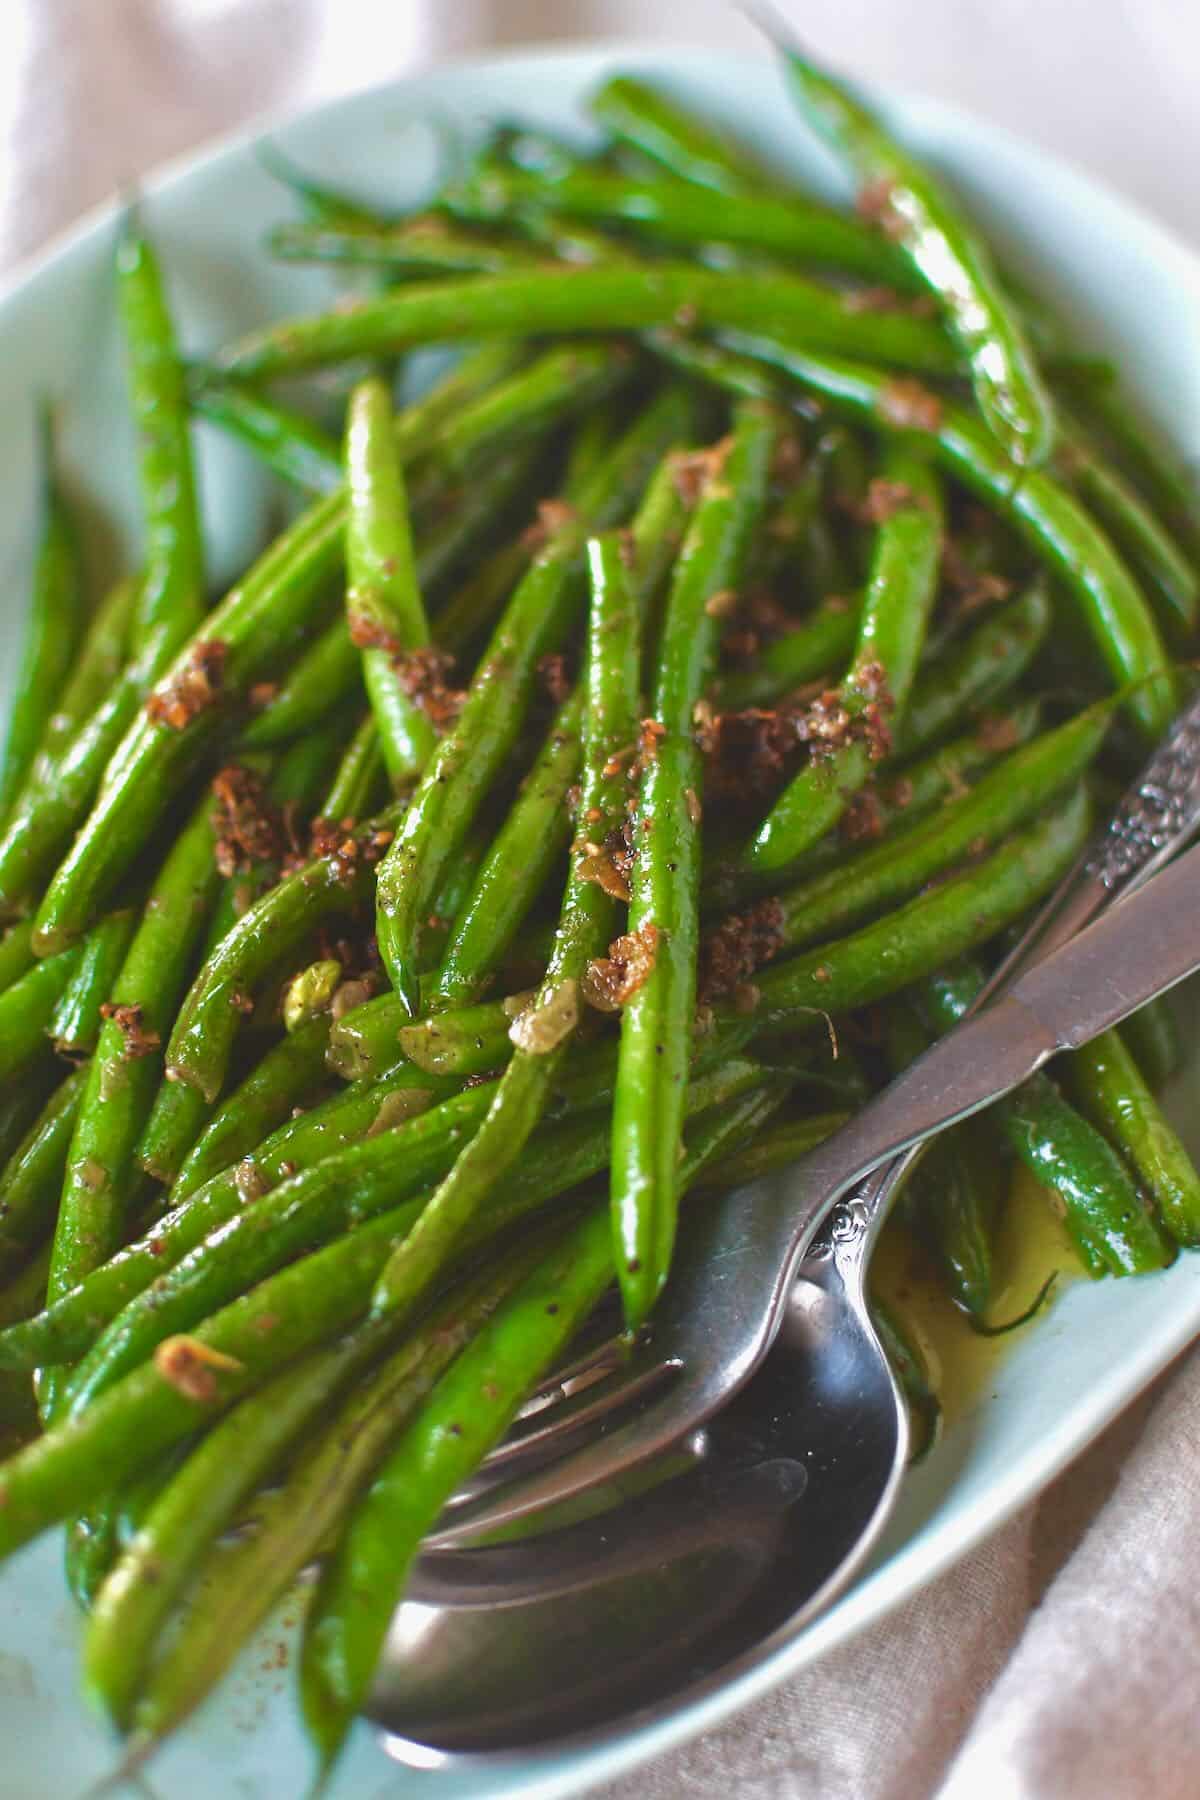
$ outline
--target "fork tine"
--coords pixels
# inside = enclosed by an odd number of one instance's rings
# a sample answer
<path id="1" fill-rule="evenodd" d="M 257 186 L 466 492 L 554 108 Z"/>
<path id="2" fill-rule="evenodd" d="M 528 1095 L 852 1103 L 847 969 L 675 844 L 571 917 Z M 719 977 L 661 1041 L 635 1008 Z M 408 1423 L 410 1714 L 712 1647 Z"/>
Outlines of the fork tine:
<path id="1" fill-rule="evenodd" d="M 543 1452 L 569 1433 L 588 1424 L 605 1419 L 610 1414 L 650 1393 L 673 1373 L 673 1365 L 657 1361 L 631 1373 L 625 1366 L 619 1366 L 571 1392 L 567 1390 L 560 1401 L 553 1403 L 532 1416 L 525 1429 L 514 1430 L 491 1451 L 484 1466 L 492 1470 L 527 1455 Z"/>
<path id="2" fill-rule="evenodd" d="M 632 1468 L 665 1451 L 679 1441 L 679 1383 L 683 1373 L 679 1365 L 656 1363 L 659 1382 L 646 1381 L 651 1396 L 634 1418 L 610 1427 L 602 1415 L 595 1434 L 587 1443 L 542 1466 L 491 1487 L 480 1500 L 466 1500 L 460 1514 L 425 1540 L 426 1547 L 441 1549 L 470 1542 L 485 1532 L 513 1523 L 592 1488 L 611 1482 Z M 631 1395 L 622 1371 L 613 1385 L 605 1384 L 609 1402 L 605 1411 L 610 1415 L 620 1398 Z M 663 1381 L 660 1377 L 671 1374 L 676 1379 Z M 590 1399 L 590 1389 L 580 1399 Z"/>

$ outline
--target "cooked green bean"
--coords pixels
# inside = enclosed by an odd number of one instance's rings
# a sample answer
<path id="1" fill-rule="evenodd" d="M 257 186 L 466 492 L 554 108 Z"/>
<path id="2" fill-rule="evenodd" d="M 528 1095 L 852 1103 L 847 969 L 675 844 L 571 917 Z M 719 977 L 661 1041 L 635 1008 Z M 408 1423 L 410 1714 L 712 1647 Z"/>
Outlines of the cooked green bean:
<path id="1" fill-rule="evenodd" d="M 1173 1237 L 1184 1247 L 1200 1243 L 1200 1179 L 1188 1153 L 1158 1105 L 1119 1031 L 1107 1031 L 1071 1056 L 1064 1071 L 1068 1087 L 1080 1109 L 1119 1149 Z"/>
<path id="2" fill-rule="evenodd" d="M 95 1049 L 102 1023 L 102 1007 L 108 1002 L 138 922 L 137 912 L 130 906 L 104 915 L 91 929 L 82 943 L 79 961 L 57 1005 L 49 1027 L 49 1034 L 59 1052 L 68 1055 L 83 1055 Z"/>
<path id="3" fill-rule="evenodd" d="M 1183 1057 L 1179 1028 L 1170 1000 L 1166 998 L 1149 1003 L 1124 1021 L 1121 1028 L 1122 1035 L 1152 1091 L 1157 1093 L 1178 1070 Z"/>
<path id="4" fill-rule="evenodd" d="M 312 420 L 244 387 L 214 381 L 201 370 L 195 371 L 189 384 L 189 401 L 192 413 L 248 445 L 271 470 L 305 492 L 318 495 L 333 491 L 342 481 L 342 469 L 336 441 Z"/>
<path id="5" fill-rule="evenodd" d="M 131 410 L 137 433 L 143 533 L 143 569 L 132 627 L 133 649 L 159 668 L 198 627 L 205 610 L 204 558 L 190 442 L 186 386 L 157 257 L 142 228 L 136 209 L 126 211 L 116 257 L 118 295 L 124 334 Z"/>
<path id="6" fill-rule="evenodd" d="M 901 313 L 862 313 L 829 290 L 790 274 L 706 270 L 687 263 L 661 263 L 641 267 L 617 264 L 580 268 L 551 268 L 412 285 L 361 301 L 343 310 L 288 320 L 248 335 L 218 355 L 214 367 L 237 380 L 272 378 L 365 355 L 393 353 L 415 345 L 548 332 L 621 331 L 673 324 L 682 312 L 702 326 L 794 334 L 817 347 L 860 354 L 903 369 L 952 374 L 955 357 L 941 329 L 930 322 Z"/>
<path id="7" fill-rule="evenodd" d="M 891 448 L 883 464 L 879 490 L 883 514 L 878 529 L 853 657 L 834 701 L 822 707 L 812 728 L 809 760 L 775 803 L 745 854 L 746 868 L 758 875 L 787 866 L 836 823 L 852 795 L 866 783 L 872 764 L 889 754 L 893 730 L 901 726 L 936 589 L 942 540 L 942 500 L 932 472 L 903 441 Z"/>
<path id="8" fill-rule="evenodd" d="M 938 299 L 967 360 L 979 408 L 1003 452 L 1020 467 L 1043 464 L 1052 449 L 1055 427 L 1053 404 L 1040 375 L 1020 319 L 1001 288 L 986 245 L 969 224 L 953 196 L 931 169 L 896 141 L 865 102 L 845 84 L 788 43 L 778 43 L 780 54 L 807 120 L 843 156 L 857 183 L 859 209 L 875 220 L 882 235 L 908 257 L 918 274 Z"/>
<path id="9" fill-rule="evenodd" d="M 48 409 L 43 407 L 40 418 L 41 533 L 34 567 L 27 622 L 0 768 L 0 821 L 5 820 L 32 770 L 66 685 L 85 625 L 85 607 L 76 527 L 54 467 L 53 427 Z"/>
<path id="10" fill-rule="evenodd" d="M 87 1073 L 83 1068 L 71 1072 L 54 1092 L 3 1169 L 3 1198 L 0 1202 L 0 1281 L 16 1275 L 18 1266 L 54 1229 L 54 1208 L 60 1193 L 69 1145 Z"/>
<path id="11" fill-rule="evenodd" d="M 779 434 L 779 417 L 772 409 L 752 401 L 738 407 L 724 455 L 713 459 L 673 573 L 658 650 L 651 722 L 644 726 L 643 766 L 632 825 L 635 850 L 629 877 L 627 989 L 618 982 L 614 1000 L 622 1007 L 619 1069 L 613 1110 L 612 1211 L 615 1257 L 627 1323 L 634 1330 L 644 1322 L 669 1270 L 677 1210 L 682 1096 L 695 1000 L 703 763 L 693 735 L 693 714 L 709 675 L 719 628 L 713 599 L 736 589 L 766 503 L 770 464 Z"/>

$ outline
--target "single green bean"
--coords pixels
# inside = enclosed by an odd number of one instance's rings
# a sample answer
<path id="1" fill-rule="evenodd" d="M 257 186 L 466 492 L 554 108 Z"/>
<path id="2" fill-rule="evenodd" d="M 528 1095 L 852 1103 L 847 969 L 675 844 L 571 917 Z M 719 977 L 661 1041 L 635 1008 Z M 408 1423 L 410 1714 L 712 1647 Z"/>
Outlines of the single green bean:
<path id="1" fill-rule="evenodd" d="M 492 166 L 451 190 L 446 200 L 456 216 L 484 221 L 505 221 L 531 207 L 609 228 L 626 229 L 676 246 L 721 243 L 805 263 L 831 266 L 880 281 L 912 286 L 903 255 L 863 224 L 805 197 L 743 192 L 735 204 L 714 208 L 712 195 L 695 186 L 673 180 L 633 177 L 620 173 L 579 165 L 551 175 Z"/>
<path id="2" fill-rule="evenodd" d="M 724 710 L 736 711 L 753 706 L 767 706 L 784 694 L 845 665 L 852 654 L 858 633 L 861 608 L 859 597 L 827 596 L 791 630 L 761 651 L 751 668 L 723 674 L 717 686 L 716 703 Z"/>
<path id="3" fill-rule="evenodd" d="M 77 946 L 40 961 L 0 995 L 0 1079 L 7 1080 L 19 1075 L 36 1057 L 45 1036 L 50 1030 L 55 1011 L 80 962 L 82 950 Z"/>
<path id="4" fill-rule="evenodd" d="M 138 591 L 138 581 L 133 577 L 119 580 L 103 599 L 87 626 L 55 708 L 44 721 L 44 734 L 30 773 L 30 784 L 43 785 L 67 744 L 112 688 L 125 662 L 130 622 Z"/>
<path id="5" fill-rule="evenodd" d="M 138 923 L 138 911 L 131 906 L 103 915 L 91 929 L 81 945 L 78 964 L 59 1001 L 49 1027 L 49 1034 L 59 1052 L 66 1055 L 82 1055 L 94 1051 L 100 1034 L 103 1006 L 109 1000 Z"/>
<path id="6" fill-rule="evenodd" d="M 284 223 L 273 228 L 267 236 L 267 250 L 281 260 L 379 268 L 404 276 L 474 274 L 545 266 L 545 257 L 518 239 L 465 231 L 432 214 L 411 218 L 385 227 L 306 221 Z"/>
<path id="7" fill-rule="evenodd" d="M 671 325 L 683 311 L 700 326 L 793 334 L 814 346 L 860 354 L 909 370 L 953 373 L 954 357 L 940 327 L 903 313 L 863 313 L 829 290 L 790 274 L 706 270 L 687 263 L 640 266 L 624 264 L 527 270 L 454 281 L 422 283 L 363 300 L 345 310 L 287 320 L 248 335 L 217 355 L 215 367 L 239 379 L 265 379 L 372 354 L 386 354 L 429 343 L 557 332 L 616 331 Z"/>
<path id="8" fill-rule="evenodd" d="M 630 75 L 615 75 L 606 80 L 587 101 L 590 113 L 606 130 L 685 181 L 722 192 L 762 189 L 771 180 L 765 168 L 749 151 L 650 84 Z"/>
<path id="9" fill-rule="evenodd" d="M 1183 1246 L 1194 1247 L 1200 1240 L 1200 1178 L 1181 1140 L 1164 1115 L 1119 1032 L 1113 1030 L 1104 1033 L 1071 1056 L 1064 1071 L 1069 1091 L 1086 1117 L 1113 1142 L 1139 1180 L 1172 1236 Z"/>
<path id="10" fill-rule="evenodd" d="M 338 821 L 348 820 L 355 824 L 377 811 L 384 802 L 385 773 L 382 750 L 373 714 L 368 713 L 348 744 L 331 783 L 318 808 L 319 816 Z"/>
<path id="11" fill-rule="evenodd" d="M 10 987 L 33 967 L 36 961 L 32 946 L 32 922 L 28 920 L 15 922 L 0 938 L 0 993 Z"/>
<path id="12" fill-rule="evenodd" d="M 1060 473 L 1082 498 L 1145 583 L 1158 608 L 1165 631 L 1177 641 L 1186 642 L 1195 630 L 1200 602 L 1200 582 L 1193 561 L 1175 542 L 1141 499 L 1140 495 L 1115 467 L 1107 463 L 1074 430 L 1060 447 L 1057 461 Z"/>
<path id="13" fill-rule="evenodd" d="M 992 610 L 958 640 L 928 662 L 915 678 L 907 714 L 897 735 L 896 753 L 908 757 L 929 748 L 960 724 L 964 716 L 978 713 L 1017 685 L 1045 640 L 1053 614 L 1044 582 L 1035 579 L 1021 596 Z"/>
<path id="14" fill-rule="evenodd" d="M 703 784 L 703 763 L 693 736 L 693 713 L 709 674 L 719 628 L 711 599 L 737 587 L 766 502 L 771 460 L 779 437 L 779 416 L 759 402 L 739 405 L 726 455 L 709 473 L 675 566 L 661 635 L 652 708 L 653 740 L 647 749 L 633 822 L 635 852 L 630 875 L 629 933 L 650 967 L 623 1002 L 619 1068 L 613 1111 L 612 1221 L 616 1262 L 627 1322 L 632 1330 L 643 1324 L 668 1273 L 677 1211 L 682 1095 L 695 997 L 700 859 L 698 826 Z"/>
<path id="15" fill-rule="evenodd" d="M 21 1264 L 52 1231 L 68 1148 L 86 1077 L 85 1068 L 72 1071 L 53 1093 L 4 1168 L 0 1217 L 0 1281 L 13 1277 Z"/>
<path id="16" fill-rule="evenodd" d="M 758 875 L 787 866 L 837 822 L 853 793 L 866 783 L 872 763 L 889 754 L 893 731 L 902 721 L 938 582 L 943 521 L 940 491 L 931 470 L 904 442 L 892 446 L 884 459 L 882 481 L 887 516 L 879 523 L 851 667 L 839 687 L 835 711 L 821 714 L 829 738 L 816 737 L 809 760 L 774 804 L 743 857 L 748 870 Z"/>
<path id="17" fill-rule="evenodd" d="M 1065 1100 L 1054 1080 L 1040 1072 L 996 1105 L 993 1112 L 1012 1150 L 1041 1184 L 1055 1191 L 1072 1239 L 1090 1272 L 1126 1275 L 1161 1268 L 1172 1260 L 1176 1251 L 1139 1194 L 1127 1167 L 1107 1139 Z M 984 983 L 983 971 L 970 961 L 956 964 L 948 964 L 922 986 L 921 999 L 937 1029 L 947 1029 L 961 1017 Z"/>
<path id="18" fill-rule="evenodd" d="M 85 625 L 81 562 L 75 524 L 55 471 L 50 413 L 43 407 L 40 424 L 40 472 L 42 515 L 40 536 L 33 573 L 29 610 L 0 768 L 0 820 L 5 820 L 30 774 L 61 696 Z"/>
<path id="19" fill-rule="evenodd" d="M 1125 1020 L 1121 1028 L 1122 1035 L 1152 1091 L 1157 1093 L 1180 1067 L 1183 1056 L 1179 1027 L 1169 999 L 1165 998 L 1150 1003 Z"/>
<path id="20" fill-rule="evenodd" d="M 251 448 L 269 469 L 303 491 L 317 496 L 331 492 L 341 483 L 342 471 L 336 440 L 308 417 L 239 385 L 214 382 L 202 370 L 194 372 L 188 388 L 191 412 Z"/>
<path id="21" fill-rule="evenodd" d="M 124 334 L 131 410 L 137 433 L 144 558 L 143 572 L 133 623 L 133 648 L 144 653 L 155 639 L 159 644 L 149 658 L 159 667 L 197 629 L 205 609 L 204 559 L 189 433 L 186 385 L 158 262 L 134 208 L 126 212 L 116 256 L 117 289 Z"/>
<path id="22" fill-rule="evenodd" d="M 987 247 L 968 222 L 954 198 L 930 168 L 894 139 L 871 108 L 843 82 L 788 44 L 776 45 L 807 120 L 843 157 L 858 184 L 859 208 L 875 219 L 887 240 L 907 256 L 920 278 L 938 298 L 967 361 L 978 405 L 1001 451 L 1020 467 L 1044 464 L 1054 442 L 1054 405 L 1043 383 L 1019 317 L 1000 285 Z"/>
<path id="23" fill-rule="evenodd" d="M 101 1029 L 74 1127 L 56 1230 L 49 1285 L 52 1300 L 74 1286 L 118 1249 L 137 1179 L 134 1149 L 149 1112 L 162 1069 L 159 1045 L 176 1006 L 216 896 L 219 878 L 214 859 L 211 797 L 206 793 L 157 874 L 140 924 L 113 988 L 111 1010 Z"/>
<path id="24" fill-rule="evenodd" d="M 347 500 L 347 615 L 350 639 L 361 648 L 363 674 L 391 783 L 397 789 L 420 774 L 434 749 L 436 734 L 396 659 L 404 653 L 428 646 L 429 630 L 416 574 L 406 490 L 394 441 L 391 400 L 383 381 L 372 377 L 357 386 L 349 399 L 345 444 Z"/>

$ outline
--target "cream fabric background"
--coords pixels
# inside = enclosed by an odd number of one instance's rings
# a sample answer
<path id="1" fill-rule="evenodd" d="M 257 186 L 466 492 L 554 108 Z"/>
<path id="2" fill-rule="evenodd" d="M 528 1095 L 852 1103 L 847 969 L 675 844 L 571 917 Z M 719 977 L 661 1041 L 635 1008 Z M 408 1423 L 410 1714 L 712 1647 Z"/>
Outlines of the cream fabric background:
<path id="1" fill-rule="evenodd" d="M 605 1800 L 1073 1800 L 1181 1800 L 1200 1791 L 1200 1600 L 1195 1579 L 1194 1512 L 1200 1477 L 1200 1365 L 1193 1356 L 1118 1425 L 1038 1503 L 903 1611 L 727 1726 L 604 1791 Z M 170 155 L 262 112 L 319 100 L 466 49 L 579 36 L 646 36 L 756 51 L 755 32 L 730 6 L 704 0 L 417 0 L 0 0 L 0 267 L 7 267 L 108 192 Z M 866 77 L 953 99 L 1088 167 L 1193 238 L 1200 236 L 1200 110 L 1196 106 L 1200 16 L 1190 0 L 808 0 L 791 12 L 807 37 Z"/>

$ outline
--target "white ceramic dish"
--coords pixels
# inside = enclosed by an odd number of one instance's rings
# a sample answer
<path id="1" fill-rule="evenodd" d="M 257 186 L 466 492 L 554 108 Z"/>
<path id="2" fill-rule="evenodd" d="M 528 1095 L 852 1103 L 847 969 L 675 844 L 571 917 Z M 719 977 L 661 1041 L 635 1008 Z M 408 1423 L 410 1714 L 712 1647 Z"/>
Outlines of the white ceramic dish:
<path id="1" fill-rule="evenodd" d="M 632 1729 L 604 1743 L 492 1768 L 424 1774 L 394 1766 L 365 1727 L 359 1731 L 335 1783 L 335 1795 L 453 1800 L 577 1793 L 705 1729 L 879 1618 L 981 1540 L 1073 1458 L 1200 1330 L 1200 1262 L 1184 1257 L 1167 1275 L 1136 1282 L 1075 1285 L 1043 1320 L 1022 1335 L 979 1400 L 909 1483 L 883 1549 L 855 1587 L 796 1644 L 734 1684 L 652 1728 Z M 889 108 L 910 142 L 950 172 L 1005 249 L 1078 323 L 1081 340 L 1118 352 L 1136 391 L 1190 459 L 1200 459 L 1200 263 L 1163 230 L 1074 171 L 944 108 L 911 102 Z M 272 130 L 275 141 L 326 178 L 394 202 L 419 196 L 431 172 L 432 141 L 420 122 L 437 119 L 467 129 L 506 115 L 562 127 L 577 122 L 581 97 L 613 66 L 652 71 L 810 180 L 829 185 L 830 165 L 794 117 L 773 65 L 697 53 L 608 46 L 465 63 L 338 103 Z M 0 301 L 0 560 L 8 596 L 0 622 L 0 670 L 10 675 L 28 563 L 33 500 L 32 401 L 41 389 L 64 399 L 65 454 L 104 515 L 127 533 L 136 515 L 109 274 L 114 214 L 103 210 L 26 270 Z M 253 133 L 167 172 L 146 186 L 147 217 L 166 261 L 187 345 L 202 350 L 269 316 L 321 303 L 326 278 L 273 267 L 255 252 L 261 229 L 287 211 L 286 200 L 252 158 Z M 0 1571 L 0 1794 L 43 1800 L 81 1793 L 113 1766 L 114 1747 L 77 1698 L 77 1625 L 60 1576 L 60 1539 L 52 1535 Z M 286 1608 L 222 1693 L 152 1770 L 152 1791 L 164 1800 L 199 1800 L 220 1792 L 249 1800 L 288 1800 L 305 1789 L 309 1763 L 292 1704 L 288 1664 L 296 1607 Z M 205 436 L 203 490 L 218 579 L 245 561 L 265 523 L 269 492 L 240 452 Z"/>

